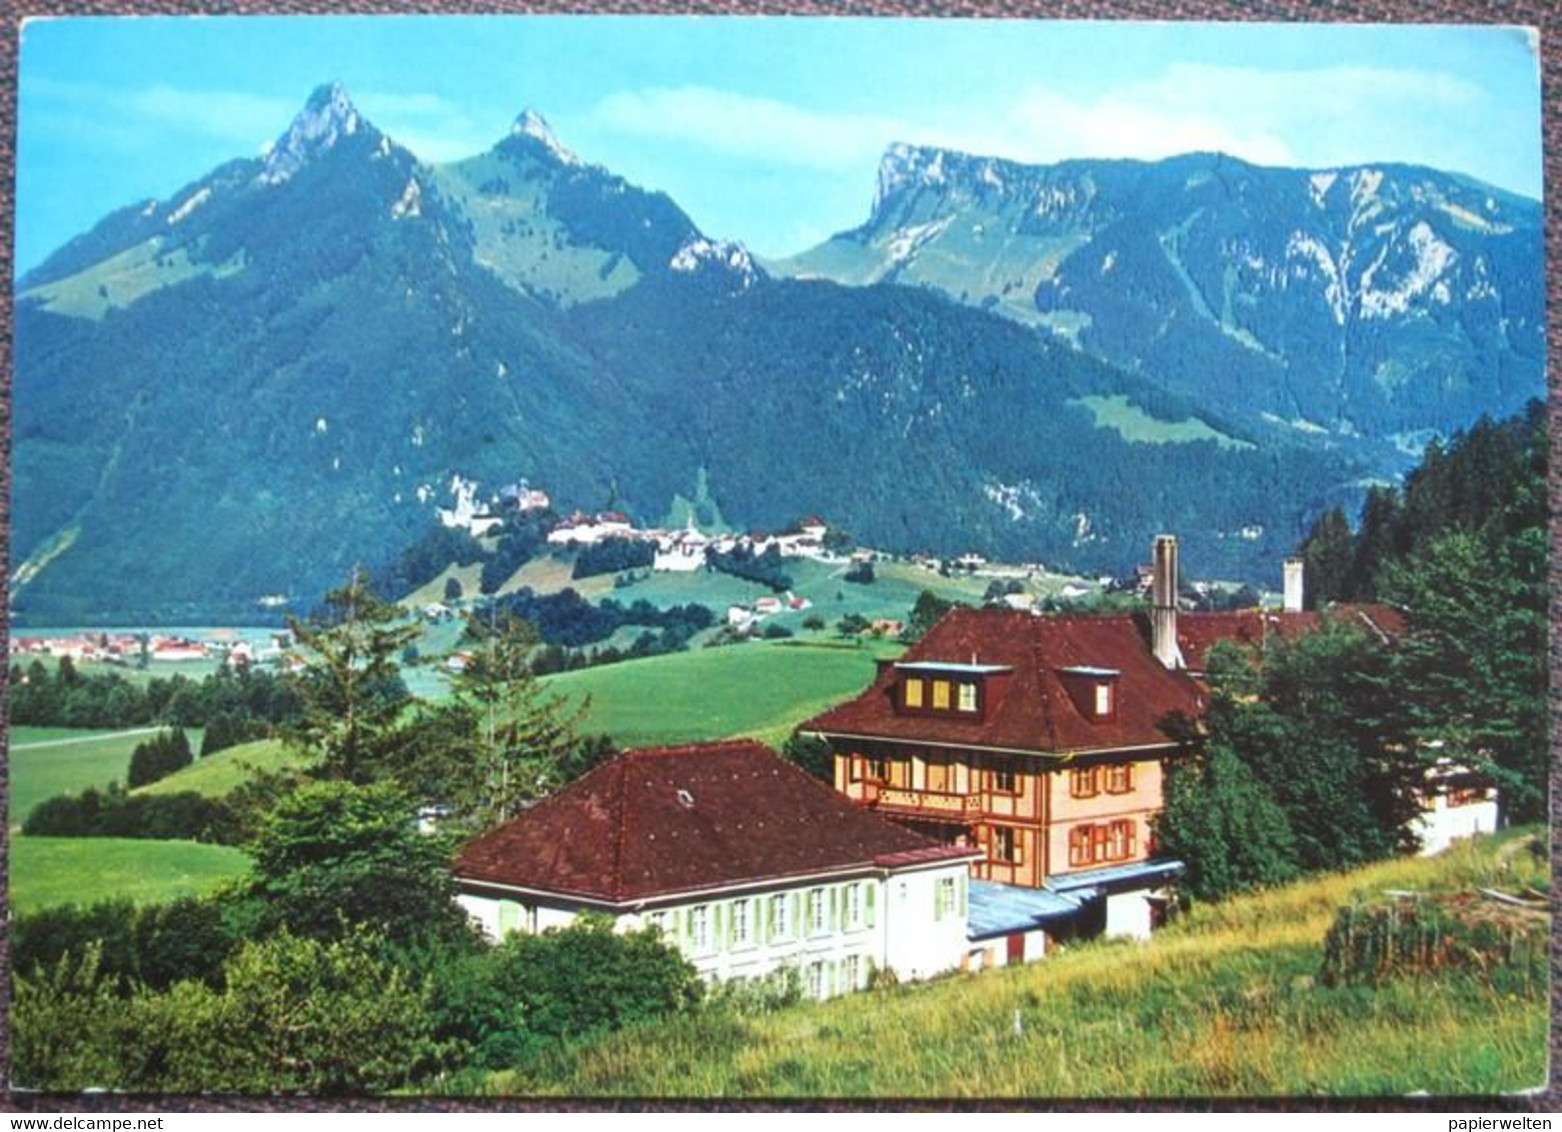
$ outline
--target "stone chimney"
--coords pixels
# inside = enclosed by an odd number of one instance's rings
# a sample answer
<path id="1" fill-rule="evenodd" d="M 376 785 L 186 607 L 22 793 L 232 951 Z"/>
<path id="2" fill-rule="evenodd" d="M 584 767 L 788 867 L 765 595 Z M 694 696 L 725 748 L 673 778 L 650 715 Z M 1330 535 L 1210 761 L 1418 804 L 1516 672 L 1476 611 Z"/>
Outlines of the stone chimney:
<path id="1" fill-rule="evenodd" d="M 1177 640 L 1178 556 L 1177 540 L 1174 535 L 1164 534 L 1156 536 L 1153 552 L 1151 635 L 1152 650 L 1157 660 L 1170 670 L 1186 667 Z"/>
<path id="2" fill-rule="evenodd" d="M 1301 612 L 1304 608 L 1304 575 L 1305 563 L 1301 557 L 1289 557 L 1284 560 L 1283 611 L 1287 613 Z"/>

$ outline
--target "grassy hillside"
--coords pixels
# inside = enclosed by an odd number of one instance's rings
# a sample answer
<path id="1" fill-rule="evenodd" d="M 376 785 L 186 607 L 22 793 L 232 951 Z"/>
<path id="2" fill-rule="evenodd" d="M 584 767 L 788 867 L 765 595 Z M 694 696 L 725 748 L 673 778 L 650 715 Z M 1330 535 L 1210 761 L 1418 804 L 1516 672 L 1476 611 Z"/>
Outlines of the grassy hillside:
<path id="1" fill-rule="evenodd" d="M 157 728 L 98 731 L 58 728 L 15 727 L 9 731 L 9 754 L 11 798 L 9 824 L 18 826 L 38 803 L 61 793 L 78 792 L 90 786 L 105 787 L 112 781 L 125 782 L 133 749 L 153 735 Z M 198 750 L 203 732 L 197 728 L 186 732 L 193 749 Z"/>
<path id="2" fill-rule="evenodd" d="M 139 789 L 135 793 L 166 794 L 190 791 L 209 797 L 223 796 L 252 776 L 253 770 L 276 771 L 304 767 L 310 760 L 305 754 L 274 739 L 267 739 L 219 751 L 175 773 Z"/>
<path id="3" fill-rule="evenodd" d="M 247 871 L 250 859 L 238 849 L 180 841 L 160 841 L 105 838 L 57 838 L 21 837 L 12 839 L 9 850 L 10 902 L 15 911 L 28 912 L 55 905 L 75 904 L 84 906 L 110 899 L 127 899 L 139 903 L 150 903 L 212 891 L 220 882 Z"/>
<path id="4" fill-rule="evenodd" d="M 1380 900 L 1385 889 L 1547 888 L 1544 864 L 1508 837 L 1508 849 L 1490 838 L 1433 859 L 1397 860 L 1197 910 L 1146 943 L 1096 942 L 1074 946 L 1032 966 L 948 978 L 748 1017 L 717 1009 L 624 1033 L 575 1050 L 526 1076 L 504 1073 L 492 1082 L 496 1091 L 643 1096 L 1131 1097 L 1302 1094 L 1348 1095 L 1493 1094 L 1539 1086 L 1547 1076 L 1548 989 L 1542 980 L 1476 978 L 1453 974 L 1399 978 L 1377 988 L 1320 984 L 1321 941 L 1338 908 L 1356 898 Z"/>
<path id="5" fill-rule="evenodd" d="M 798 722 L 865 688 L 873 679 L 875 650 L 865 645 L 754 642 L 722 648 L 697 650 L 568 673 L 550 678 L 549 687 L 575 700 L 588 695 L 592 698 L 584 729 L 611 734 L 621 746 L 654 745 L 748 735 L 778 746 Z"/>

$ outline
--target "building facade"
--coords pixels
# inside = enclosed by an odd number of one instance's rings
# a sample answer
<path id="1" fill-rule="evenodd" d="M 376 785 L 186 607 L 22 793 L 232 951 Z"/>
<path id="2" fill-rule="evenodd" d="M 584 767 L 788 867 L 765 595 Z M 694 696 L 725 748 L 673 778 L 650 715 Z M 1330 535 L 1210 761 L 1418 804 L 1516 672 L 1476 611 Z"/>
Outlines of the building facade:
<path id="1" fill-rule="evenodd" d="M 490 938 L 563 926 L 585 911 L 609 916 L 622 931 L 656 926 L 708 980 L 757 979 L 787 967 L 795 969 L 807 994 L 821 998 L 865 987 L 876 970 L 890 970 L 899 979 L 921 979 L 960 967 L 965 956 L 971 850 L 939 844 L 863 811 L 756 742 L 738 741 L 623 752 L 511 822 L 470 844 L 457 861 L 458 900 Z"/>

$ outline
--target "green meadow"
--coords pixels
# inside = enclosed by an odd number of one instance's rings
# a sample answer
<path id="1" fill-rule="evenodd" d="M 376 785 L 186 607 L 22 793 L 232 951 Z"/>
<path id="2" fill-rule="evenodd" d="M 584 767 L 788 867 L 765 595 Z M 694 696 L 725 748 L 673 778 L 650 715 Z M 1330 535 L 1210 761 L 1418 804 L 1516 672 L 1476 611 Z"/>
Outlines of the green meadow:
<path id="1" fill-rule="evenodd" d="M 303 768 L 311 761 L 305 753 L 276 739 L 265 739 L 219 751 L 157 781 L 136 789 L 137 794 L 169 794 L 189 791 L 208 797 L 222 797 L 260 771 L 272 773 Z"/>
<path id="2" fill-rule="evenodd" d="M 249 857 L 235 848 L 182 841 L 160 841 L 105 838 L 14 837 L 9 846 L 10 906 L 22 913 L 62 904 L 88 905 L 114 899 L 151 903 L 210 892 L 224 881 L 248 870 Z"/>
<path id="3" fill-rule="evenodd" d="M 1195 910 L 1145 942 L 1094 941 L 1068 946 L 1034 964 L 895 987 L 756 1015 L 712 1008 L 577 1046 L 530 1072 L 497 1074 L 489 1083 L 495 1093 L 662 1097 L 1126 1098 L 1291 1095 L 1492 1095 L 1535 1087 L 1546 1081 L 1549 990 L 1543 969 L 1396 977 L 1373 986 L 1326 986 L 1319 980 L 1323 938 L 1339 908 L 1355 900 L 1381 899 L 1385 890 L 1548 889 L 1545 865 L 1508 836 L 1459 847 L 1435 859 L 1398 859 Z"/>
<path id="4" fill-rule="evenodd" d="M 89 787 L 104 788 L 112 782 L 125 783 L 133 748 L 150 738 L 159 728 L 142 728 L 102 731 L 56 728 L 13 727 L 9 732 L 9 779 L 11 794 L 9 825 L 18 826 L 39 803 L 58 794 L 79 792 Z M 198 750 L 203 732 L 199 728 L 185 731 L 193 749 Z"/>
<path id="5" fill-rule="evenodd" d="M 566 673 L 547 679 L 548 688 L 576 703 L 589 696 L 591 702 L 582 729 L 611 735 L 620 747 L 660 745 L 750 735 L 778 747 L 798 723 L 867 687 L 874 678 L 876 656 L 899 653 L 897 644 L 755 642 L 671 654 Z"/>

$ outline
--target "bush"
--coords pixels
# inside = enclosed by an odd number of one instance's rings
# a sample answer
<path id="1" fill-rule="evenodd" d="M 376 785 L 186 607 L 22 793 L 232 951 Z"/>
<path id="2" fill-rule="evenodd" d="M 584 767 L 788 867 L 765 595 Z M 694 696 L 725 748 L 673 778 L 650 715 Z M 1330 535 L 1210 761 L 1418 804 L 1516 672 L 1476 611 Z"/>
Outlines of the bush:
<path id="1" fill-rule="evenodd" d="M 1550 937 L 1549 922 L 1544 912 L 1506 905 L 1467 892 L 1434 899 L 1399 899 L 1387 904 L 1346 906 L 1339 912 L 1325 939 L 1321 980 L 1327 985 L 1354 983 L 1372 984 L 1389 978 L 1459 971 L 1479 976 L 1484 982 L 1494 982 L 1504 968 L 1528 987 L 1544 985 Z"/>
<path id="2" fill-rule="evenodd" d="M 231 832 L 233 821 L 225 803 L 190 791 L 158 795 L 129 795 L 113 784 L 104 793 L 90 787 L 80 795 L 61 795 L 46 800 L 34 809 L 22 827 L 25 836 L 106 837 L 166 840 L 192 840 L 217 843 L 238 843 Z"/>
<path id="3" fill-rule="evenodd" d="M 94 948 L 97 973 L 126 991 L 133 982 L 159 989 L 187 979 L 216 982 L 222 963 L 236 943 L 224 927 L 222 906 L 212 900 L 192 897 L 138 908 L 127 901 L 102 902 L 85 908 L 68 905 L 17 915 L 11 926 L 11 957 L 16 972 L 30 976 L 56 970 L 67 956 L 83 957 Z"/>
<path id="4" fill-rule="evenodd" d="M 128 775 L 128 784 L 132 789 L 152 783 L 192 763 L 193 758 L 187 737 L 182 729 L 177 728 L 171 732 L 161 732 L 152 739 L 136 746 L 132 754 Z"/>

